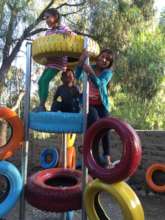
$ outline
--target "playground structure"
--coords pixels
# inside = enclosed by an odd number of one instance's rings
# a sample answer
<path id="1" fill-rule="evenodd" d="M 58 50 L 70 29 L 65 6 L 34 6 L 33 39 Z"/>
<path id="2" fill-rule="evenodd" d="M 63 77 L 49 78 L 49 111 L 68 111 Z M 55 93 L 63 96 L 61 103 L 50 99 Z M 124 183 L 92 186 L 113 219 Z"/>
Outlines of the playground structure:
<path id="1" fill-rule="evenodd" d="M 86 212 L 90 220 L 99 219 L 97 211 L 93 205 L 97 194 L 103 191 L 107 192 L 117 200 L 120 205 L 123 212 L 124 219 L 135 220 L 144 219 L 144 214 L 139 200 L 134 192 L 127 184 L 121 181 L 134 174 L 141 160 L 141 148 L 139 139 L 136 133 L 132 127 L 126 123 L 116 118 L 108 118 L 102 119 L 97 122 L 86 131 L 86 118 L 88 111 L 88 86 L 86 73 L 84 74 L 83 87 L 83 110 L 79 113 L 43 112 L 37 113 L 32 112 L 29 114 L 30 98 L 31 60 L 31 43 L 27 42 L 26 73 L 26 91 L 24 117 L 24 129 L 22 123 L 16 114 L 9 110 L 8 114 L 5 116 L 6 108 L 0 108 L 0 117 L 8 121 L 13 130 L 13 135 L 7 146 L 0 151 L 1 160 L 9 158 L 20 145 L 24 142 L 24 147 L 22 147 L 22 177 L 16 174 L 19 178 L 21 189 L 16 185 L 12 184 L 12 178 L 5 173 L 12 173 L 12 168 L 0 174 L 5 175 L 9 182 L 11 190 L 17 189 L 18 192 L 16 198 L 11 202 L 13 196 L 13 192 L 9 193 L 4 201 L 6 212 L 0 213 L 0 217 L 5 216 L 8 211 L 12 208 L 22 192 L 20 203 L 20 220 L 25 220 L 25 198 L 32 205 L 42 210 L 56 212 L 63 212 L 63 219 L 70 218 L 64 212 L 80 209 L 82 208 L 82 220 L 87 220 Z M 29 129 L 53 133 L 63 133 L 64 138 L 63 155 L 63 168 L 52 168 L 41 171 L 27 178 L 29 140 Z M 119 135 L 123 143 L 123 151 L 122 156 L 118 164 L 112 169 L 103 168 L 98 165 L 92 155 L 92 149 L 94 145 L 98 145 L 100 139 L 109 129 L 114 129 Z M 75 136 L 68 138 L 67 133 L 80 133 L 84 135 L 83 148 L 82 172 L 75 170 L 72 162 L 67 163 L 67 146 L 72 147 L 74 144 Z M 38 48 L 42 48 L 37 52 L 37 56 L 33 51 L 33 57 L 38 62 L 45 65 L 48 61 L 49 56 L 53 55 L 53 51 L 48 52 L 46 48 L 53 49 L 46 44 L 44 48 L 36 41 L 34 45 L 38 44 Z M 78 57 L 84 47 L 88 49 L 89 38 L 80 38 L 82 41 L 77 43 L 79 49 L 75 48 L 75 55 L 73 52 L 72 56 Z M 99 179 L 93 180 L 88 175 L 88 168 L 91 175 Z M 101 205 L 98 196 L 98 208 L 103 209 Z M 4 167 L 9 162 L 2 161 Z M 8 198 L 10 206 L 5 202 Z M 94 54 L 97 54 L 95 46 L 94 48 Z M 68 169 L 67 166 L 69 164 L 73 166 Z M 54 181 L 60 182 L 54 185 Z M 65 53 L 66 49 L 60 53 Z M 16 117 L 16 122 L 12 119 Z M 32 50 L 36 51 L 35 46 Z M 53 50 L 57 50 L 56 46 Z M 52 40 L 49 40 L 49 45 Z M 74 47 L 71 51 L 74 52 Z M 107 215 L 104 212 L 104 217 Z M 64 39 L 62 43 L 64 46 Z M 40 43 L 42 40 L 38 40 Z M 91 47 L 93 48 L 93 42 Z"/>

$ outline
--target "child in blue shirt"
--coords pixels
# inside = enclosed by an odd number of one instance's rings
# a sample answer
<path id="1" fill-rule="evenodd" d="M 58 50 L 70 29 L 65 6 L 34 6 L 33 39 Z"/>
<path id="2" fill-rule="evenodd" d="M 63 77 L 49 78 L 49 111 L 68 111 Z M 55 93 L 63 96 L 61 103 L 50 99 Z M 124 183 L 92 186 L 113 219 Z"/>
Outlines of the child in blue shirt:
<path id="1" fill-rule="evenodd" d="M 109 116 L 110 106 L 108 95 L 108 90 L 107 88 L 110 81 L 112 77 L 112 69 L 111 69 L 113 62 L 113 54 L 111 50 L 110 49 L 106 49 L 101 51 L 98 57 L 97 56 L 96 64 L 92 65 L 92 66 L 85 64 L 85 61 L 88 56 L 88 52 L 85 50 L 82 54 L 79 59 L 79 62 L 76 71 L 76 77 L 80 80 L 83 72 L 84 70 L 88 76 L 89 82 L 89 112 L 87 118 L 87 128 L 88 128 L 96 121 L 101 118 L 103 118 Z M 108 133 L 107 133 L 103 136 L 102 140 L 103 148 L 103 154 L 105 162 L 104 166 L 108 167 L 112 167 L 110 152 L 110 142 Z M 100 160 L 98 154 L 98 149 L 93 149 L 93 153 L 95 158 L 99 163 Z"/>

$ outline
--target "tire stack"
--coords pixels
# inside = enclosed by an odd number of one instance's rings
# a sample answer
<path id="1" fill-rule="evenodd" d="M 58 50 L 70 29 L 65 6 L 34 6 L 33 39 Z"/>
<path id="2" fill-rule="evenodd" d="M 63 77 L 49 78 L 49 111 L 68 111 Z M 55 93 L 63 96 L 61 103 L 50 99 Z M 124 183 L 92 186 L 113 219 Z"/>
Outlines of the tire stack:
<path id="1" fill-rule="evenodd" d="M 0 147 L 0 173 L 1 177 L 3 176 L 7 186 L 6 187 L 5 192 L 1 195 L 0 196 L 0 218 L 2 218 L 6 216 L 9 211 L 13 208 L 17 201 L 22 191 L 23 185 L 23 183 L 21 175 L 18 169 L 11 163 L 4 160 L 10 158 L 15 152 L 17 150 L 22 146 L 22 144 L 24 136 L 23 134 L 24 130 L 23 124 L 21 120 L 17 115 L 15 112 L 8 108 L 4 107 L 0 107 L 0 118 L 7 121 L 11 128 L 12 132 L 10 138 L 6 144 Z"/>
<path id="2" fill-rule="evenodd" d="M 121 208 L 124 220 L 144 220 L 144 214 L 143 209 L 138 198 L 132 189 L 123 181 L 134 174 L 140 164 L 142 151 L 140 141 L 138 136 L 134 129 L 128 124 L 116 118 L 111 117 L 107 118 L 101 119 L 94 123 L 87 131 L 85 137 L 83 149 L 83 156 L 85 165 L 87 166 L 91 175 L 96 179 L 89 183 L 86 188 L 85 193 L 85 205 L 87 213 L 89 220 L 109 219 L 106 215 L 102 206 L 99 200 L 99 194 L 103 191 L 107 192 L 111 196 L 116 199 L 119 204 Z M 114 129 L 119 136 L 122 142 L 123 146 L 122 156 L 120 162 L 116 164 L 113 168 L 104 168 L 97 164 L 93 156 L 92 152 L 92 148 L 97 145 L 99 145 L 99 142 L 102 136 L 110 129 Z"/>
<path id="3" fill-rule="evenodd" d="M 81 209 L 82 205 L 82 172 L 75 169 L 75 158 L 74 137 L 72 136 L 68 142 L 67 157 L 68 155 L 67 168 L 51 168 L 40 171 L 34 174 L 28 178 L 25 191 L 27 201 L 33 206 L 43 211 L 60 212 L 67 212 L 73 210 Z M 54 35 L 48 35 L 35 40 L 32 45 L 32 55 L 34 60 L 38 63 L 44 65 L 50 64 L 55 57 L 64 55 L 68 57 L 69 66 L 74 66 L 77 62 L 84 48 L 84 37 L 79 35 L 69 36 L 65 37 L 61 34 L 56 34 Z M 83 112 L 77 113 L 49 112 L 30 112 L 29 127 L 30 128 L 37 131 L 52 133 L 83 133 Z M 100 50 L 99 46 L 93 39 L 89 39 L 88 51 L 90 58 L 94 59 L 99 54 Z M 88 177 L 88 181 L 91 181 L 91 177 Z M 68 219 L 70 218 L 68 212 Z"/>

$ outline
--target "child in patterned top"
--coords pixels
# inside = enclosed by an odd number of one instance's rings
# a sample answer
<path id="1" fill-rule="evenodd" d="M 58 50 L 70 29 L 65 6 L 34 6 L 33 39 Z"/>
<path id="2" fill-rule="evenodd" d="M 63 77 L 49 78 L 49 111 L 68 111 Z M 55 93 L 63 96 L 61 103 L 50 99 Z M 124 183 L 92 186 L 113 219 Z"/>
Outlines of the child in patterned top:
<path id="1" fill-rule="evenodd" d="M 38 83 L 39 89 L 39 96 L 40 102 L 39 106 L 33 110 L 37 112 L 42 111 L 46 111 L 45 104 L 48 96 L 49 86 L 49 82 L 56 76 L 59 71 L 65 71 L 67 67 L 67 56 L 60 56 L 58 57 L 53 57 L 53 59 L 49 61 L 49 63 L 46 67 L 40 78 Z M 66 36 L 72 34 L 74 34 L 69 27 L 65 26 L 67 25 L 60 24 L 60 15 L 58 11 L 54 8 L 48 8 L 44 14 L 44 19 L 46 20 L 46 24 L 47 24 L 49 28 L 46 33 L 46 35 L 55 34 L 62 34 Z"/>

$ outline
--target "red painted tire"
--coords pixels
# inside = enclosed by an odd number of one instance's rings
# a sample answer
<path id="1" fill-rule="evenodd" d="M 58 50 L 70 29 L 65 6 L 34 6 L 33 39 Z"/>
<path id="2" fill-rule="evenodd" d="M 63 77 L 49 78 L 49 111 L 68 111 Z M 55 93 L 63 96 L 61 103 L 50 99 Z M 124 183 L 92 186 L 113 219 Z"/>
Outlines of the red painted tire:
<path id="1" fill-rule="evenodd" d="M 82 185 L 81 181 L 82 177 L 82 172 L 75 170 L 60 168 L 51 168 L 53 169 L 49 169 L 38 172 L 34 174 L 30 177 L 28 179 L 25 191 L 26 198 L 29 203 L 33 206 L 41 210 L 47 211 L 58 212 L 63 212 L 71 210 L 76 210 L 81 209 L 82 195 Z M 90 176 L 88 180 L 91 180 Z"/>
<path id="2" fill-rule="evenodd" d="M 12 134 L 8 142 L 2 147 L 0 147 L 0 160 L 2 160 L 6 159 L 10 157 L 14 154 L 16 150 L 22 146 L 22 143 L 24 139 L 24 128 L 22 120 L 21 120 L 15 112 L 10 109 L 6 107 L 0 107 L 0 117 L 8 122 L 12 129 Z"/>
<path id="3" fill-rule="evenodd" d="M 165 192 L 165 182 L 164 185 L 157 185 L 153 180 L 153 175 L 155 171 L 162 171 L 160 172 L 165 173 L 165 164 L 161 163 L 154 163 L 156 164 L 151 164 L 153 165 L 149 166 L 146 172 L 146 181 L 148 185 L 153 191 L 158 192 Z"/>
<path id="4" fill-rule="evenodd" d="M 125 179 L 134 174 L 141 160 L 141 153 L 142 153 L 140 141 L 138 136 L 135 130 L 128 124 L 116 118 L 111 117 L 107 118 L 101 119 L 94 123 L 87 131 L 85 135 L 83 151 L 85 164 L 89 169 L 90 174 L 95 177 L 100 179 L 108 183 L 113 183 L 121 181 Z M 99 145 L 99 141 L 102 136 L 110 129 L 114 129 L 121 139 L 121 140 L 123 144 L 123 149 L 122 156 L 119 163 L 113 168 L 109 169 L 105 168 L 103 168 L 97 164 L 97 163 L 94 159 L 91 148 L 92 150 L 93 146 Z"/>

